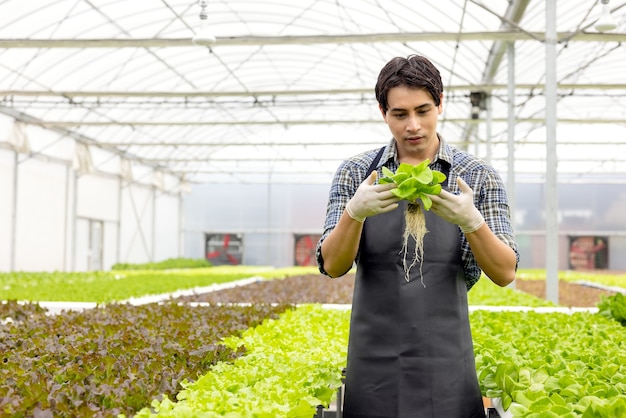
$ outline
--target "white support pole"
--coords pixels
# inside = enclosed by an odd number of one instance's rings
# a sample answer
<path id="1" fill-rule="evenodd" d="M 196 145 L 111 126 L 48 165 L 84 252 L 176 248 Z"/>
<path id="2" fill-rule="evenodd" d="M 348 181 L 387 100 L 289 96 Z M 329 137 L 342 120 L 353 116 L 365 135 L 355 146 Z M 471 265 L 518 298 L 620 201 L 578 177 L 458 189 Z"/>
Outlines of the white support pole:
<path id="1" fill-rule="evenodd" d="M 272 231 L 271 233 L 272 225 L 271 219 L 272 209 L 271 204 L 272 196 L 271 198 L 272 190 L 272 180 L 273 163 L 270 161 L 271 166 L 268 172 L 267 189 L 267 197 L 266 195 L 267 203 L 267 233 L 266 237 L 267 243 L 266 247 L 267 251 L 267 265 L 273 265 L 272 258 L 272 245 L 271 241 Z"/>
<path id="2" fill-rule="evenodd" d="M 474 154 L 477 156 L 481 156 L 480 151 L 480 120 L 479 118 L 476 122 L 476 127 L 473 132 L 474 132 L 474 148 L 475 146 Z"/>
<path id="3" fill-rule="evenodd" d="M 152 236 L 150 252 L 150 261 L 153 262 L 158 261 L 155 259 L 156 253 L 157 227 L 156 217 L 157 193 L 158 189 L 155 185 L 152 188 L 152 215 L 151 213 L 152 221 Z"/>
<path id="4" fill-rule="evenodd" d="M 183 193 L 184 192 L 180 191 L 178 196 L 179 202 L 179 206 L 178 204 L 179 209 L 178 236 L 178 257 L 182 258 L 185 257 L 184 238 L 185 238 L 184 233 L 184 217 L 183 210 L 184 212 L 183 199 Z"/>
<path id="5" fill-rule="evenodd" d="M 71 263 L 71 271 L 76 271 L 76 263 L 77 241 L 77 235 L 78 227 L 77 229 L 78 218 L 77 214 L 78 200 L 78 174 L 76 170 L 72 170 L 73 193 L 72 208 L 72 240 Z"/>
<path id="6" fill-rule="evenodd" d="M 70 264 L 68 261 L 69 257 L 70 233 L 71 233 L 70 228 L 71 213 L 70 215 L 71 199 L 70 193 L 71 185 L 71 178 L 73 169 L 71 164 L 66 165 L 66 174 L 65 197 L 65 206 L 64 229 L 64 237 L 63 260 L 63 271 L 68 271 L 68 265 Z"/>
<path id="7" fill-rule="evenodd" d="M 118 192 L 117 225 L 117 240 L 116 247 L 117 245 L 116 252 L 116 263 L 121 263 L 121 244 L 122 242 L 121 238 L 122 230 L 122 203 L 124 182 L 124 178 L 120 174 L 118 185 Z"/>
<path id="8" fill-rule="evenodd" d="M 10 272 L 15 271 L 16 257 L 16 248 L 17 226 L 17 214 L 18 184 L 19 153 L 15 150 L 14 156 L 13 179 L 13 188 L 11 220 L 11 232 L 10 245 Z"/>
<path id="9" fill-rule="evenodd" d="M 508 43 L 507 58 L 508 56 L 508 109 L 507 152 L 507 191 L 511 213 L 511 223 L 515 232 L 515 50 L 514 43 Z"/>
<path id="10" fill-rule="evenodd" d="M 486 112 L 486 155 L 485 159 L 487 163 L 491 164 L 492 156 L 492 125 L 493 121 L 492 104 L 492 97 L 491 92 L 487 93 L 486 102 L 487 111 Z"/>
<path id="11" fill-rule="evenodd" d="M 507 193 L 509 204 L 511 225 L 515 235 L 516 229 L 516 222 L 515 175 L 515 84 L 515 44 L 509 41 L 507 50 L 508 70 L 508 119 L 507 142 Z M 508 286 L 515 289 L 515 281 Z"/>
<path id="12" fill-rule="evenodd" d="M 546 299 L 558 304 L 559 299 L 558 276 L 558 216 L 557 173 L 556 134 L 557 111 L 556 107 L 557 99 L 557 89 L 556 70 L 557 66 L 556 53 L 556 42 L 557 38 L 556 25 L 557 14 L 555 1 L 546 1 L 546 36 L 545 40 L 546 46 L 546 82 L 545 90 L 546 102 L 545 106 L 546 132 L 546 163 L 545 196 L 546 242 Z"/>

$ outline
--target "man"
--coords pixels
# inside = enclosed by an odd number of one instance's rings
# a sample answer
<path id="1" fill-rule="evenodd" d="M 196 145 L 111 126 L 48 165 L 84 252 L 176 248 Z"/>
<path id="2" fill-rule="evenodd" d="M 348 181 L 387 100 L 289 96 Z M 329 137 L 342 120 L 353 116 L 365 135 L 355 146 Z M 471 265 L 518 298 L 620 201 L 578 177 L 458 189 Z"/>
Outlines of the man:
<path id="1" fill-rule="evenodd" d="M 380 72 L 375 89 L 376 96 L 382 116 L 393 137 L 387 146 L 360 154 L 343 162 L 336 172 L 330 191 L 324 232 L 317 246 L 318 265 L 321 272 L 331 277 L 343 276 L 357 262 L 349 340 L 344 417 L 434 417 L 457 418 L 484 417 L 484 410 L 476 373 L 468 314 L 467 292 L 483 272 L 497 285 L 506 286 L 514 280 L 519 257 L 510 222 L 508 201 L 502 180 L 491 166 L 465 152 L 450 146 L 437 131 L 437 120 L 443 109 L 443 87 L 438 69 L 425 57 L 414 55 L 407 58 L 397 57 L 388 62 Z M 417 164 L 428 159 L 431 169 L 443 172 L 448 177 L 440 194 L 429 196 L 433 203 L 430 211 L 423 210 L 427 227 L 419 269 L 412 269 L 406 281 L 402 247 L 406 201 L 401 201 L 390 192 L 394 184 L 377 184 L 383 165 L 395 172 L 400 163 Z M 414 243 L 405 253 L 414 254 Z"/>

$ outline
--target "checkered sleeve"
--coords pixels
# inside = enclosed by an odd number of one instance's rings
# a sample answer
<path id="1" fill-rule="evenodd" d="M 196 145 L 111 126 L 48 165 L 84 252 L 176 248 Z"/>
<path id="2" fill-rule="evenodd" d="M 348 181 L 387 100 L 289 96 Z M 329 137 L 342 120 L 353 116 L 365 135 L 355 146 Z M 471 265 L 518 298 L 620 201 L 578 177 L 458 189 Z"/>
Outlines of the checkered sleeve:
<path id="1" fill-rule="evenodd" d="M 455 169 L 450 178 L 450 191 L 455 193 L 459 192 L 456 182 L 456 176 L 460 176 L 473 190 L 474 196 L 474 204 L 484 217 L 486 223 L 496 236 L 514 250 L 518 264 L 519 262 L 519 250 L 514 235 L 510 219 L 510 209 L 506 189 L 501 178 L 494 168 L 481 160 L 464 153 L 456 153 L 455 158 Z M 472 253 L 464 233 L 460 232 L 468 290 L 478 281 L 482 273 Z"/>
<path id="2" fill-rule="evenodd" d="M 322 243 L 338 223 L 341 216 L 348 202 L 355 193 L 358 187 L 364 179 L 368 169 L 376 155 L 377 150 L 373 150 L 360 154 L 352 158 L 341 163 L 335 174 L 330 188 L 325 221 L 324 230 L 321 237 L 316 246 L 316 258 L 318 267 L 321 273 L 329 276 L 322 266 L 324 264 L 321 252 L 321 247 Z"/>

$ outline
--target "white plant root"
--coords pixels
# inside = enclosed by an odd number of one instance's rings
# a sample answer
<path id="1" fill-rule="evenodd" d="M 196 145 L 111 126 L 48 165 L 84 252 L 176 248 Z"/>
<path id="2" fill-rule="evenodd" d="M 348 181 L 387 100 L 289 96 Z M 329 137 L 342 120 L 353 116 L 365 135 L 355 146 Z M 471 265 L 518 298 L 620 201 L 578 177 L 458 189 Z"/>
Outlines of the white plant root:
<path id="1" fill-rule="evenodd" d="M 405 273 L 405 278 L 408 283 L 410 279 L 410 269 L 413 268 L 419 259 L 420 265 L 420 276 L 422 285 L 426 287 L 424 283 L 422 274 L 423 256 L 423 245 L 424 237 L 427 232 L 425 216 L 420 205 L 416 203 L 409 203 L 405 211 L 405 227 L 403 235 L 403 243 L 402 247 L 403 259 L 403 265 Z M 408 241 L 411 236 L 415 241 L 415 247 L 412 259 L 411 264 L 407 266 Z"/>

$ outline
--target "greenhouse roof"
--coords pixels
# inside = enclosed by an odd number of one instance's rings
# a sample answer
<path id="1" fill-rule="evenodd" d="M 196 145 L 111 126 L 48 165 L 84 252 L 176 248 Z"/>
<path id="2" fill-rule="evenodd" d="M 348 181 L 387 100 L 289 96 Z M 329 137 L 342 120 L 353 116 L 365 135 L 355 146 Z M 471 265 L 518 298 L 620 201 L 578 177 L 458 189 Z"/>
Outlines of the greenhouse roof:
<path id="1" fill-rule="evenodd" d="M 548 25 L 545 0 L 447 0 L 426 2 L 365 0 L 200 0 L 0 0 L 0 112 L 28 127 L 42 127 L 51 133 L 44 142 L 29 138 L 29 155 L 45 153 L 61 140 L 74 139 L 80 152 L 93 152 L 144 165 L 191 182 L 242 183 L 328 183 L 341 160 L 352 155 L 385 144 L 390 136 L 372 92 L 379 70 L 390 58 L 417 53 L 429 57 L 441 70 L 445 91 L 444 111 L 438 128 L 448 141 L 490 160 L 504 175 L 511 169 L 509 155 L 515 155 L 514 174 L 540 178 L 546 174 L 546 143 L 550 131 L 546 127 L 546 89 L 555 74 L 558 173 L 565 178 L 583 178 L 587 175 L 626 179 L 626 0 L 611 0 L 608 5 L 617 28 L 600 32 L 596 27 L 602 4 L 593 0 L 556 0 L 556 25 Z M 206 28 L 216 41 L 198 45 L 191 40 L 201 29 L 200 13 L 206 11 Z M 546 67 L 549 46 L 553 46 L 556 69 Z M 478 118 L 472 118 L 471 97 L 480 98 Z M 106 163 L 97 156 L 95 166 Z"/>

